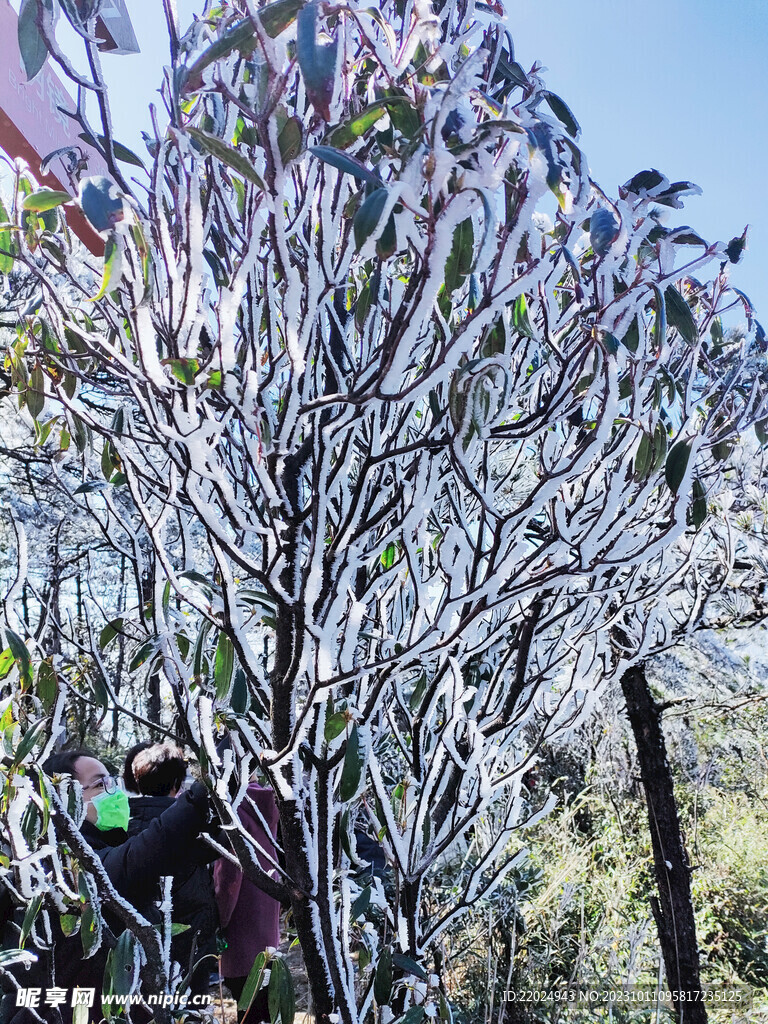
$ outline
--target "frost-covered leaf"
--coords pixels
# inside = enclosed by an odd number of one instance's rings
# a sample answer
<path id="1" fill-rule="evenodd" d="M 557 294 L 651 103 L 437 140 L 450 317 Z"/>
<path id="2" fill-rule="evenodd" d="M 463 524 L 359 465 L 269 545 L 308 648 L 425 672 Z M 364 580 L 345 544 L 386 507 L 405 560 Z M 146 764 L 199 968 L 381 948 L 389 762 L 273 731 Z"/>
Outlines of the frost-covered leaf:
<path id="1" fill-rule="evenodd" d="M 669 452 L 665 465 L 665 476 L 667 484 L 673 493 L 677 493 L 685 475 L 691 451 L 691 441 L 684 440 L 676 443 Z"/>
<path id="2" fill-rule="evenodd" d="M 428 980 L 426 972 L 423 967 L 410 957 L 396 950 L 392 953 L 392 961 L 394 965 L 402 970 L 406 973 L 414 976 L 425 982 Z"/>
<path id="3" fill-rule="evenodd" d="M 37 212 L 45 212 L 61 205 L 72 201 L 72 197 L 67 192 L 48 189 L 44 188 L 32 193 L 24 199 L 22 206 L 26 210 Z"/>
<path id="4" fill-rule="evenodd" d="M 371 886 L 369 885 L 362 889 L 352 905 L 350 911 L 350 916 L 352 921 L 356 921 L 366 913 L 371 903 Z"/>
<path id="5" fill-rule="evenodd" d="M 611 246 L 618 236 L 620 225 L 612 211 L 604 207 L 599 207 L 594 212 L 590 220 L 590 240 L 593 250 L 598 256 L 603 257 L 607 254 Z"/>
<path id="6" fill-rule="evenodd" d="M 182 383 L 188 386 L 194 385 L 196 376 L 200 371 L 200 366 L 199 361 L 195 358 L 173 358 L 164 360 L 163 363 L 169 367 L 174 377 Z"/>
<path id="7" fill-rule="evenodd" d="M 377 100 L 332 131 L 328 141 L 330 146 L 343 149 L 362 136 L 379 121 L 389 108 L 399 105 L 410 104 L 410 100 L 404 96 L 392 96 Z"/>
<path id="8" fill-rule="evenodd" d="M 266 956 L 264 952 L 257 953 L 257 955 L 247 977 L 238 1002 L 238 1011 L 246 1011 L 250 1007 L 257 993 L 261 988 L 263 983 L 266 963 Z"/>
<path id="9" fill-rule="evenodd" d="M 105 247 L 102 280 L 98 291 L 91 301 L 95 302 L 101 300 L 107 292 L 115 288 L 119 279 L 122 263 L 117 239 L 112 233 L 105 243 Z"/>
<path id="10" fill-rule="evenodd" d="M 295 116 L 288 119 L 280 132 L 278 139 L 278 144 L 281 160 L 284 166 L 296 159 L 301 152 L 303 135 L 302 126 L 301 121 Z"/>
<path id="11" fill-rule="evenodd" d="M 30 375 L 28 387 L 25 394 L 27 408 L 33 419 L 37 419 L 41 415 L 44 410 L 45 404 L 45 378 L 40 364 L 36 363 Z"/>
<path id="12" fill-rule="evenodd" d="M 664 294 L 668 323 L 679 330 L 681 334 L 689 344 L 694 345 L 698 338 L 698 329 L 688 304 L 680 293 L 673 285 L 669 285 L 666 289 Z"/>
<path id="13" fill-rule="evenodd" d="M 38 668 L 36 683 L 36 691 L 46 711 L 50 710 L 55 700 L 58 687 L 58 679 L 56 673 L 50 660 L 42 660 Z"/>
<path id="14" fill-rule="evenodd" d="M 102 176 L 93 176 L 85 178 L 80 181 L 78 193 L 78 201 L 84 214 L 94 229 L 100 233 L 111 232 L 113 228 L 125 218 L 125 210 L 124 201 L 115 185 L 109 178 Z"/>
<path id="15" fill-rule="evenodd" d="M 41 23 L 53 28 L 53 0 L 22 0 L 18 21 L 18 43 L 27 80 L 32 81 L 42 69 L 48 55 L 48 50 L 40 28 Z"/>
<path id="16" fill-rule="evenodd" d="M 367 167 L 354 157 L 339 151 L 330 146 L 322 145 L 310 147 L 310 152 L 319 159 L 340 171 L 351 174 L 360 180 L 379 189 L 383 187 L 383 182 L 372 173 Z"/>
<path id="17" fill-rule="evenodd" d="M 227 634 L 220 632 L 215 653 L 214 672 L 214 679 L 216 696 L 217 700 L 223 700 L 229 691 L 233 673 L 235 656 L 234 647 L 231 640 Z"/>
<path id="18" fill-rule="evenodd" d="M 362 743 L 357 725 L 353 725 L 348 738 L 339 787 L 339 799 L 345 803 L 355 798 L 360 790 L 364 780 L 364 773 L 367 751 L 365 745 Z"/>
<path id="19" fill-rule="evenodd" d="M 345 731 L 348 723 L 348 715 L 344 712 L 337 712 L 327 717 L 324 729 L 324 738 L 326 742 L 331 742 Z"/>
<path id="20" fill-rule="evenodd" d="M 391 948 L 387 946 L 381 950 L 376 966 L 374 981 L 374 997 L 378 1006 L 384 1006 L 388 1004 L 391 998 L 393 982 L 393 965 Z"/>
<path id="21" fill-rule="evenodd" d="M 541 93 L 555 115 L 565 126 L 570 135 L 576 140 L 581 131 L 579 123 L 566 103 L 557 95 L 551 92 L 545 90 Z"/>
<path id="22" fill-rule="evenodd" d="M 21 764 L 34 747 L 40 738 L 44 735 L 47 723 L 47 719 L 42 719 L 37 721 L 34 725 L 27 729 L 14 753 L 11 768 L 14 768 Z"/>
<path id="23" fill-rule="evenodd" d="M 251 160 L 243 153 L 219 138 L 197 128 L 189 127 L 187 132 L 200 146 L 204 151 L 228 166 L 261 189 L 265 190 L 264 182 L 254 168 Z"/>
<path id="24" fill-rule="evenodd" d="M 695 529 L 699 529 L 707 519 L 707 499 L 706 490 L 701 480 L 698 477 L 693 480 L 692 495 L 692 500 L 690 510 L 690 516 L 692 524 Z"/>
<path id="25" fill-rule="evenodd" d="M 270 961 L 270 976 L 268 990 L 268 1002 L 271 1024 L 293 1024 L 296 1010 L 295 1005 L 295 997 L 293 981 L 289 967 L 282 956 L 278 955 Z"/>
<path id="26" fill-rule="evenodd" d="M 353 223 L 355 242 L 356 248 L 360 250 L 369 237 L 374 234 L 380 222 L 383 211 L 388 199 L 388 193 L 386 189 L 378 188 L 369 195 L 355 215 Z"/>
<path id="27" fill-rule="evenodd" d="M 41 893 L 33 897 L 28 906 L 21 926 L 21 930 L 19 938 L 19 947 L 22 949 L 26 941 L 29 936 L 35 920 L 42 906 L 43 894 Z"/>
<path id="28" fill-rule="evenodd" d="M 8 627 L 5 630 L 6 639 L 9 648 L 18 666 L 21 677 L 31 682 L 31 659 L 29 651 L 26 645 L 20 636 Z"/>
<path id="29" fill-rule="evenodd" d="M 123 617 L 117 617 L 106 624 L 102 629 L 99 636 L 99 646 L 102 651 L 118 636 L 123 632 Z"/>
<path id="30" fill-rule="evenodd" d="M 313 0 L 301 9 L 297 16 L 297 30 L 296 53 L 308 96 L 316 111 L 327 121 L 331 121 L 330 106 L 335 85 L 338 44 L 337 39 L 321 40 L 318 23 L 319 7 L 319 0 Z"/>

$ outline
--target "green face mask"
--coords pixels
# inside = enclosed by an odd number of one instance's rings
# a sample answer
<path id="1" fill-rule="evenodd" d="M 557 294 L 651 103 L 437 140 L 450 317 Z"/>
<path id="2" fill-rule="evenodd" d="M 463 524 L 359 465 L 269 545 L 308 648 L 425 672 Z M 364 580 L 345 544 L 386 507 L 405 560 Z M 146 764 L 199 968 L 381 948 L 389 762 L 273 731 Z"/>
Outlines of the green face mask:
<path id="1" fill-rule="evenodd" d="M 103 831 L 115 828 L 127 830 L 130 814 L 129 799 L 124 791 L 118 789 L 113 794 L 103 793 L 93 798 L 91 802 L 96 809 L 97 817 L 95 824 L 96 828 Z"/>

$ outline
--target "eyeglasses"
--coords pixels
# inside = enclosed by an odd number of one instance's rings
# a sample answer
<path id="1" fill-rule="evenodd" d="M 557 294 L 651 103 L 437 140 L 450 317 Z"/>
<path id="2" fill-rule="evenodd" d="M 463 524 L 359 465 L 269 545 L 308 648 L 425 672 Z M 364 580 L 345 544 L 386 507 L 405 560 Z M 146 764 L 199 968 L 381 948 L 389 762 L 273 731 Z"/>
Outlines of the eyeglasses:
<path id="1" fill-rule="evenodd" d="M 97 778 L 87 786 L 83 787 L 84 791 L 88 791 L 96 789 L 100 789 L 107 794 L 114 794 L 120 787 L 120 780 L 115 776 L 105 775 Z"/>

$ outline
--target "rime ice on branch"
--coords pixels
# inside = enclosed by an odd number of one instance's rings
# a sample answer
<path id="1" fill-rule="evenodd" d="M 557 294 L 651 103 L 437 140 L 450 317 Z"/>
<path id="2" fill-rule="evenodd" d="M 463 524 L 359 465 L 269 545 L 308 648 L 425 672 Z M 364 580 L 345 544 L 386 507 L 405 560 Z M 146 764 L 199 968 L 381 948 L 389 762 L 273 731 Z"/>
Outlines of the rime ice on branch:
<path id="1" fill-rule="evenodd" d="M 120 215 L 108 229 L 101 287 L 87 280 L 55 214 L 52 228 L 19 193 L 14 255 L 41 282 L 42 306 L 22 319 L 10 366 L 36 420 L 56 410 L 75 439 L 83 481 L 76 499 L 130 557 L 142 559 L 137 630 L 144 631 L 142 664 L 162 675 L 230 824 L 256 758 L 280 803 L 284 864 L 277 879 L 291 900 L 319 1020 L 362 1021 L 376 1004 L 388 1021 L 422 999 L 447 1014 L 442 986 L 415 987 L 443 931 L 511 869 L 524 825 L 543 812 L 521 783 L 542 742 L 573 726 L 608 680 L 684 635 L 709 595 L 727 585 L 736 550 L 730 510 L 719 504 L 735 447 L 755 423 L 764 441 L 765 368 L 757 324 L 742 341 L 725 332 L 721 316 L 737 302 L 723 269 L 707 282 L 703 268 L 727 255 L 686 228 L 664 228 L 656 213 L 696 188 L 646 170 L 609 198 L 589 178 L 573 114 L 535 73 L 521 68 L 494 4 L 382 2 L 377 8 L 282 0 L 215 7 L 181 39 L 163 92 L 169 124 L 149 142 L 150 164 L 134 193 L 123 178 Z M 435 862 L 469 837 L 483 815 L 496 826 L 486 851 L 473 853 L 450 905 L 423 899 Z M 381 839 L 393 885 L 357 884 L 359 830 Z M 236 850 L 249 875 L 268 884 L 243 833 Z M 115 211 L 117 192 L 97 184 L 90 201 Z M 226 727 L 233 747 L 220 758 L 215 737 Z"/>

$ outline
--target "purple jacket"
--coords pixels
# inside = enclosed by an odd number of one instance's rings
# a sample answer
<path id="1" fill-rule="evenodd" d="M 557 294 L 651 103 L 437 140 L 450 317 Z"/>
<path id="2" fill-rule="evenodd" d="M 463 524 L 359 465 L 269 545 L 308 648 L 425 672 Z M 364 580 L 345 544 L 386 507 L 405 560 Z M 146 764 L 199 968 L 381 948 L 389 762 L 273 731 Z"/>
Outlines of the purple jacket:
<path id="1" fill-rule="evenodd" d="M 264 893 L 245 877 L 237 866 L 222 858 L 214 864 L 214 882 L 222 932 L 228 946 L 221 958 L 221 973 L 226 978 L 239 978 L 247 976 L 257 955 L 268 946 L 277 947 L 280 941 L 279 902 Z M 252 807 L 244 800 L 238 809 L 240 820 L 252 837 L 276 859 L 276 855 L 272 840 L 276 834 L 278 818 L 277 806 L 272 790 L 251 782 L 246 793 L 253 800 L 270 829 L 271 835 L 267 836 Z M 264 869 L 270 870 L 270 863 L 260 855 L 259 862 Z"/>

